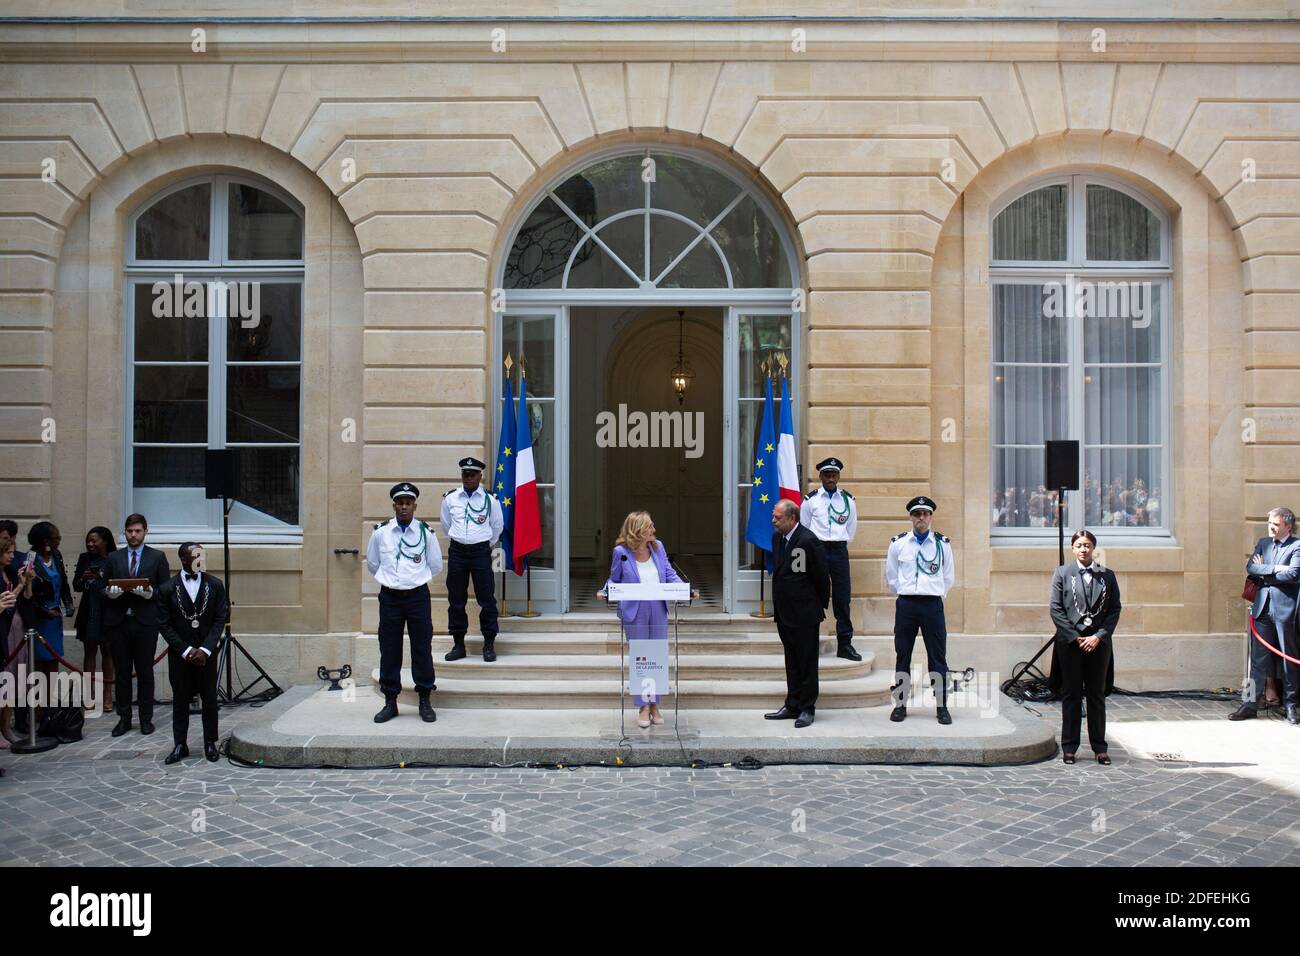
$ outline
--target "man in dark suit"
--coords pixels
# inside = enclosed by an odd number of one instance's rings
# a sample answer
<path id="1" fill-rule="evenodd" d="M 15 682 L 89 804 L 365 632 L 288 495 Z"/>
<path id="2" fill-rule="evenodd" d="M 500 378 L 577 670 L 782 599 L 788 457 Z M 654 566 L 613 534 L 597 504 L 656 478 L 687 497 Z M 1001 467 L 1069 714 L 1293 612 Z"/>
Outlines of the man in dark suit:
<path id="1" fill-rule="evenodd" d="M 158 591 L 171 575 L 164 553 L 143 544 L 147 533 L 147 520 L 139 513 L 128 516 L 124 527 L 126 546 L 110 553 L 105 567 L 108 581 L 135 578 L 145 579 L 150 583 L 126 591 L 113 585 L 104 590 L 103 626 L 113 653 L 115 669 L 115 704 L 119 720 L 111 735 L 117 738 L 131 729 L 132 673 L 134 668 L 139 686 L 139 710 L 141 734 L 153 734 L 154 674 L 153 663 L 160 626 Z"/>
<path id="2" fill-rule="evenodd" d="M 191 699 L 197 693 L 201 697 L 204 750 L 207 761 L 218 761 L 217 651 L 230 610 L 222 580 L 204 572 L 204 552 L 200 545 L 188 541 L 177 552 L 184 569 L 164 584 L 159 591 L 161 633 L 169 646 L 168 671 L 173 693 L 173 726 L 174 748 L 164 762 L 171 765 L 190 755 L 187 741 Z"/>
<path id="3" fill-rule="evenodd" d="M 1289 508 L 1274 508 L 1268 515 L 1268 536 L 1259 539 L 1247 563 L 1246 572 L 1258 586 L 1251 612 L 1255 630 L 1268 646 L 1263 645 L 1253 634 L 1248 635 L 1251 649 L 1250 677 L 1243 691 L 1243 703 L 1230 716 L 1231 721 L 1256 717 L 1258 695 L 1272 669 L 1273 658 L 1282 659 L 1285 689 L 1283 698 L 1287 721 L 1293 725 L 1300 724 L 1300 665 L 1279 657 L 1277 651 L 1300 660 L 1300 649 L 1297 645 L 1297 607 L 1300 602 L 1300 540 L 1294 536 L 1295 515 Z"/>
<path id="4" fill-rule="evenodd" d="M 813 532 L 801 524 L 799 507 L 787 499 L 780 499 L 773 509 L 772 522 L 775 532 L 772 538 L 774 567 L 772 577 L 774 616 L 784 651 L 787 686 L 786 698 L 780 710 L 764 715 L 771 720 L 794 719 L 796 728 L 807 727 L 814 722 L 818 685 L 819 627 L 830 599 L 830 580 L 822 543 Z"/>

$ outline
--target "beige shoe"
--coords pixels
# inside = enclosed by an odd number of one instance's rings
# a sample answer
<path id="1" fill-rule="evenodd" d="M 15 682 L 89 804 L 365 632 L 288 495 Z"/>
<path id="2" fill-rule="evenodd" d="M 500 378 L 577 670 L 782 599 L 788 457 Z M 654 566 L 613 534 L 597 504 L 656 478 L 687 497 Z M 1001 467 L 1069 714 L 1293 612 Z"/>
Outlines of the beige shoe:
<path id="1" fill-rule="evenodd" d="M 657 712 L 652 712 L 650 718 L 652 723 L 656 725 L 663 725 L 665 721 L 661 714 Z"/>
<path id="2" fill-rule="evenodd" d="M 651 726 L 651 719 L 648 713 L 648 709 L 644 709 L 639 712 L 637 724 L 639 728 L 646 729 Z"/>

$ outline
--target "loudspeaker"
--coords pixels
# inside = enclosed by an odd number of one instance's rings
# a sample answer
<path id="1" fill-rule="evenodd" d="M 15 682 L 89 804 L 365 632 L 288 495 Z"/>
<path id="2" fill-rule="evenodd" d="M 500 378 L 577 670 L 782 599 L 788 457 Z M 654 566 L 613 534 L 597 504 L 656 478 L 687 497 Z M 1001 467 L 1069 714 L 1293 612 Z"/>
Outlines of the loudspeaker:
<path id="1" fill-rule="evenodd" d="M 1056 489 L 1079 490 L 1079 442 L 1075 440 L 1055 440 L 1045 442 L 1045 484 L 1048 489 Z"/>
<path id="2" fill-rule="evenodd" d="M 237 449 L 212 450 L 205 451 L 205 475 L 206 499 L 225 498 L 236 499 L 240 497 L 240 475 Z"/>

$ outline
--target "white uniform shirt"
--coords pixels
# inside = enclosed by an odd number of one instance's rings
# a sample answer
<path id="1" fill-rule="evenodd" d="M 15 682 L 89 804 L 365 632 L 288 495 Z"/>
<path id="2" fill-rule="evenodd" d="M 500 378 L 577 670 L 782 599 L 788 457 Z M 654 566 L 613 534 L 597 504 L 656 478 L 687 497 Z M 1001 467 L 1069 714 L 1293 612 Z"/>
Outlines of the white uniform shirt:
<path id="1" fill-rule="evenodd" d="M 486 541 L 495 544 L 503 530 L 503 517 L 500 505 L 495 496 L 485 492 L 481 484 L 471 497 L 462 487 L 449 491 L 442 500 L 440 520 L 443 529 L 450 539 L 466 545 L 476 544 Z"/>
<path id="2" fill-rule="evenodd" d="M 413 519 L 404 532 L 394 517 L 377 526 L 371 535 L 366 556 L 367 567 L 378 583 L 393 589 L 408 590 L 424 584 L 441 571 L 443 563 L 439 543 L 434 530 L 421 520 Z M 403 554 L 399 555 L 399 542 L 403 542 L 402 549 Z M 423 530 L 424 544 L 420 543 Z"/>
<path id="3" fill-rule="evenodd" d="M 852 496 L 837 489 L 832 496 L 823 486 L 805 497 L 800 507 L 800 523 L 807 527 L 822 541 L 836 541 L 851 542 L 855 537 L 857 520 L 856 503 Z"/>
<path id="4" fill-rule="evenodd" d="M 886 580 L 891 592 L 900 595 L 916 595 L 945 597 L 954 582 L 954 561 L 950 541 L 932 529 L 920 543 L 912 530 L 897 536 L 890 541 L 885 568 Z M 925 573 L 936 564 L 940 565 L 933 573 Z"/>

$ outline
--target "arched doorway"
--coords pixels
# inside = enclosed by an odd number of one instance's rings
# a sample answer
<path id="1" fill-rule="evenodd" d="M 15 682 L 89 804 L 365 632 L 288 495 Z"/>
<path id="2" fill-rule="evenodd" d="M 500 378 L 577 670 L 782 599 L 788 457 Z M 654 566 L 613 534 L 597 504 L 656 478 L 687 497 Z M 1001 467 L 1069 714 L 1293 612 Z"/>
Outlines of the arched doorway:
<path id="1" fill-rule="evenodd" d="M 515 391 L 521 352 L 527 369 L 544 544 L 532 561 L 534 606 L 551 614 L 584 608 L 590 578 L 607 559 L 622 514 L 634 506 L 650 509 L 673 552 L 702 559 L 689 564 L 713 583 L 714 609 L 736 613 L 758 603 L 758 555 L 741 534 L 747 517 L 752 446 L 759 425 L 764 387 L 760 364 L 779 354 L 787 358 L 797 407 L 800 388 L 798 262 L 794 247 L 775 210 L 754 182 L 701 153 L 656 146 L 608 150 L 555 177 L 520 216 L 498 271 L 500 294 L 494 338 L 494 387 L 498 397 L 494 436 L 499 431 L 505 357 L 511 357 Z M 696 373 L 680 401 L 669 382 L 679 348 Z M 651 434 L 637 435 L 635 413 L 644 413 Z M 512 600 L 522 589 L 507 585 Z M 630 395 L 645 408 L 620 399 Z"/>

